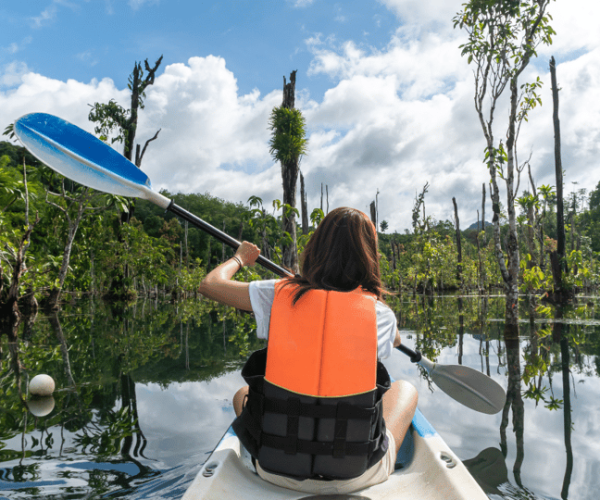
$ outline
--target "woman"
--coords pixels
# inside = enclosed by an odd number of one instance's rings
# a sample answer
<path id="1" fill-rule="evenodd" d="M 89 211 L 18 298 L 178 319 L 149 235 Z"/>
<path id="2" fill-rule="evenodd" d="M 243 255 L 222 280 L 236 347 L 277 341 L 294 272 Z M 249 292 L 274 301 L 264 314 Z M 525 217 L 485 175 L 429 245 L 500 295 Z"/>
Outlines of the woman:
<path id="1" fill-rule="evenodd" d="M 233 404 L 237 417 L 234 426 L 240 440 L 252 455 L 258 474 L 265 480 L 284 487 L 309 493 L 349 493 L 385 481 L 394 469 L 395 459 L 416 409 L 418 396 L 415 387 L 404 381 L 391 382 L 380 360 L 387 357 L 401 341 L 394 314 L 384 303 L 375 227 L 365 214 L 352 208 L 338 208 L 329 213 L 317 228 L 302 254 L 302 275 L 291 278 L 243 283 L 231 279 L 244 266 L 253 266 L 261 251 L 254 245 L 243 241 L 234 257 L 213 270 L 201 284 L 200 292 L 211 299 L 255 314 L 258 338 L 268 339 L 268 349 L 254 352 L 241 373 L 249 384 L 234 395 Z"/>

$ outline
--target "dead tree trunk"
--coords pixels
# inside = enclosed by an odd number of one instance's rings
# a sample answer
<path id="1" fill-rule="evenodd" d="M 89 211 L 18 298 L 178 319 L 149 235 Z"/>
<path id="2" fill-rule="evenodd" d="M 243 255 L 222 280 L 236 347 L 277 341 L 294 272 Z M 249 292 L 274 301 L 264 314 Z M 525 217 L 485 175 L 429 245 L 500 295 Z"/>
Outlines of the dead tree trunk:
<path id="1" fill-rule="evenodd" d="M 296 222 L 296 216 L 293 210 L 288 213 L 283 213 L 283 230 L 290 235 L 291 243 L 284 245 L 282 249 L 283 265 L 295 273 L 299 272 L 297 245 Z M 288 205 L 294 210 L 296 207 L 296 199 L 297 181 L 299 170 L 299 158 L 293 158 L 289 161 L 281 164 L 282 168 L 283 190 L 283 203 Z M 290 75 L 290 82 L 286 84 L 286 80 L 284 76 L 283 97 L 282 107 L 289 109 L 294 109 L 295 105 L 295 93 L 296 71 L 292 71 Z"/>
<path id="2" fill-rule="evenodd" d="M 482 206 L 481 223 L 481 227 L 480 231 L 484 231 L 483 240 L 482 242 L 485 246 L 485 210 L 486 196 L 486 192 L 485 183 L 482 183 Z"/>
<path id="3" fill-rule="evenodd" d="M 186 270 L 190 271 L 189 270 L 189 257 L 188 236 L 188 221 L 186 220 L 184 224 L 184 240 L 186 256 Z M 240 234 L 238 237 L 238 241 L 242 240 L 241 239 L 241 232 L 242 222 L 240 225 Z"/>
<path id="4" fill-rule="evenodd" d="M 485 281 L 484 279 L 485 269 L 482 258 L 481 249 L 480 237 L 482 233 L 478 231 L 476 238 L 477 249 L 478 261 L 478 283 L 479 293 L 483 293 L 485 289 Z M 477 223 L 479 228 L 479 211 L 477 211 Z"/>
<path id="5" fill-rule="evenodd" d="M 321 183 L 321 189 L 320 206 L 320 210 L 323 211 L 323 183 Z"/>
<path id="6" fill-rule="evenodd" d="M 552 86 L 553 104 L 553 119 L 555 143 L 555 165 L 556 187 L 557 205 L 556 209 L 557 223 L 557 250 L 550 253 L 550 258 L 554 282 L 554 293 L 552 299 L 559 303 L 564 303 L 568 298 L 567 292 L 563 286 L 563 276 L 568 270 L 566 264 L 566 240 L 564 222 L 563 179 L 563 171 L 561 157 L 561 146 L 559 112 L 559 99 L 556 72 L 555 61 L 553 56 L 550 60 L 550 69 Z"/>
<path id="7" fill-rule="evenodd" d="M 266 213 L 263 207 L 262 212 L 263 223 L 261 236 L 262 240 L 261 241 L 261 253 L 266 257 L 270 259 L 271 255 L 270 248 L 267 235 L 265 218 L 266 220 Z"/>
<path id="8" fill-rule="evenodd" d="M 376 220 L 377 216 L 376 211 L 375 201 L 372 201 L 370 205 L 370 214 L 372 223 L 377 227 L 376 224 Z"/>
<path id="9" fill-rule="evenodd" d="M 302 214 L 301 212 L 302 220 L 302 231 L 303 235 L 308 235 L 309 231 L 307 199 L 305 188 L 305 184 L 303 175 L 300 171 L 301 193 L 301 204 Z"/>
<path id="10" fill-rule="evenodd" d="M 461 238 L 459 220 L 456 200 L 454 196 L 452 199 L 454 207 L 455 220 L 456 230 L 457 258 L 457 281 L 461 289 L 463 288 L 462 265 L 462 259 Z"/>

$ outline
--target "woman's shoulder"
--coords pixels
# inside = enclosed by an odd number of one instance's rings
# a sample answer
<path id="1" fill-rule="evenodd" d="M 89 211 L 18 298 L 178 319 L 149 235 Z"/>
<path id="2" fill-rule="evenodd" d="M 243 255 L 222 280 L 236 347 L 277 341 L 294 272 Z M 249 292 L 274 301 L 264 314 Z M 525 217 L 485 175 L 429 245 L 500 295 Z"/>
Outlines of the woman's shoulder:
<path id="1" fill-rule="evenodd" d="M 395 314 L 393 310 L 385 303 L 379 300 L 377 300 L 376 305 L 376 312 L 378 316 L 389 316 L 395 318 Z"/>
<path id="2" fill-rule="evenodd" d="M 377 307 L 379 308 L 391 310 L 390 306 L 382 300 L 381 299 L 377 299 Z"/>
<path id="3" fill-rule="evenodd" d="M 264 290 L 273 289 L 275 288 L 275 284 L 281 280 L 276 279 L 273 279 L 269 280 L 258 280 L 250 282 L 250 288 L 253 288 L 257 290 Z"/>
<path id="4" fill-rule="evenodd" d="M 262 311 L 269 311 L 273 302 L 275 294 L 275 285 L 278 280 L 272 279 L 274 280 L 259 280 L 250 282 L 248 291 L 253 312 L 256 314 L 260 315 Z"/>

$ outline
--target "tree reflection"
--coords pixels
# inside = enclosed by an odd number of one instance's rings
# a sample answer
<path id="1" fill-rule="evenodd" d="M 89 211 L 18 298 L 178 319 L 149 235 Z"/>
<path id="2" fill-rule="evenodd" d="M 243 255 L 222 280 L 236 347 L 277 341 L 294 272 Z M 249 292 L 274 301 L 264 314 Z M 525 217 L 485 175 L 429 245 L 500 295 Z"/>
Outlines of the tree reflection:
<path id="1" fill-rule="evenodd" d="M 571 436 L 573 427 L 571 409 L 571 390 L 570 386 L 571 382 L 570 357 L 568 331 L 568 325 L 563 324 L 563 308 L 557 307 L 555 313 L 555 321 L 553 325 L 553 340 L 560 343 L 561 364 L 563 391 L 563 418 L 564 440 L 566 452 L 566 466 L 561 493 L 561 498 L 567 500 L 569 489 L 573 468 L 573 454 Z"/>
<path id="2" fill-rule="evenodd" d="M 44 487 L 34 485 L 60 483 L 74 495 L 100 495 L 111 492 L 126 496 L 138 486 L 163 473 L 146 451 L 148 442 L 140 419 L 136 386 L 154 381 L 164 387 L 175 381 L 206 380 L 241 367 L 248 351 L 262 347 L 263 343 L 250 334 L 254 328 L 252 318 L 223 310 L 219 319 L 226 326 L 211 331 L 212 316 L 219 315 L 209 301 L 180 302 L 176 308 L 155 302 L 150 307 L 144 302 L 112 308 L 102 303 L 78 303 L 48 317 L 32 317 L 19 340 L 0 344 L 7 359 L 0 359 L 0 396 L 2 400 L 0 416 L 0 477 L 3 481 L 2 490 L 11 490 L 10 496 L 20 497 L 33 486 L 44 497 Z M 56 380 L 55 409 L 43 419 L 29 413 L 27 404 L 35 411 L 26 394 L 27 377 L 46 372 Z M 41 457 L 49 464 L 58 464 L 40 469 Z M 47 476 L 57 469 L 60 479 Z"/>
<path id="3" fill-rule="evenodd" d="M 520 361 L 521 353 L 518 332 L 512 332 L 518 336 L 511 338 L 511 332 L 505 329 L 507 336 L 505 340 L 508 381 L 507 393 L 505 406 L 503 410 L 500 430 L 501 438 L 501 449 L 506 458 L 508 449 L 506 431 L 509 421 L 509 414 L 512 407 L 512 422 L 517 444 L 517 453 L 515 462 L 513 466 L 513 474 L 518 485 L 522 488 L 521 477 L 521 468 L 524 458 L 524 405 L 521 393 L 521 372 Z"/>
<path id="4" fill-rule="evenodd" d="M 561 497 L 567 500 L 573 472 L 574 460 L 572 445 L 572 369 L 591 376 L 600 374 L 596 336 L 593 321 L 586 325 L 586 320 L 594 319 L 593 301 L 586 307 L 553 308 L 537 305 L 534 300 L 523 301 L 521 315 L 528 320 L 519 337 L 519 332 L 506 329 L 502 321 L 494 320 L 501 316 L 501 301 L 480 297 L 472 299 L 461 297 L 453 301 L 428 296 L 427 301 L 420 299 L 407 303 L 397 303 L 403 326 L 415 334 L 417 348 L 434 361 L 443 349 L 457 344 L 457 355 L 459 364 L 463 363 L 465 339 L 471 335 L 479 340 L 479 352 L 482 371 L 490 375 L 490 354 L 492 343 L 496 342 L 498 374 L 507 373 L 507 397 L 500 424 L 500 452 L 505 460 L 509 454 L 508 430 L 511 425 L 515 436 L 516 454 L 512 469 L 516 486 L 507 483 L 499 488 L 510 498 L 532 498 L 536 496 L 523 484 L 522 472 L 525 461 L 525 399 L 531 400 L 543 411 L 562 411 L 566 461 Z M 472 473 L 482 477 L 480 482 L 489 494 L 498 494 L 497 485 L 492 487 L 490 482 L 501 484 L 503 464 L 492 449 L 482 451 L 476 458 L 467 461 Z M 554 393 L 553 377 L 557 372 L 561 372 L 562 400 Z M 583 361 L 583 353 L 595 354 L 595 368 L 590 371 Z"/>
<path id="5" fill-rule="evenodd" d="M 128 496 L 149 478 L 165 477 L 155 450 L 139 397 L 141 387 L 155 382 L 163 389 L 174 383 L 210 380 L 240 369 L 249 353 L 265 344 L 255 338 L 253 316 L 196 299 L 171 305 L 146 301 L 113 309 L 100 302 L 78 303 L 67 307 L 58 315 L 30 319 L 17 342 L 9 343 L 4 336 L 0 364 L 0 463 L 0 477 L 10 496 L 25 484 L 45 484 L 51 472 L 39 463 L 60 464 L 61 479 L 75 496 L 98 495 Z M 533 309 L 525 302 L 520 316 L 528 320 L 521 330 L 521 337 L 504 333 L 503 298 L 464 296 L 460 297 L 390 298 L 402 329 L 406 329 L 424 355 L 435 361 L 445 349 L 458 353 L 458 361 L 487 373 L 498 370 L 497 380 L 507 374 L 507 402 L 500 418 L 500 449 L 488 448 L 466 462 L 488 494 L 500 494 L 507 498 L 533 498 L 527 487 L 524 436 L 525 405 L 529 411 L 562 411 L 566 461 L 561 497 L 567 499 L 574 471 L 571 406 L 573 389 L 572 372 L 597 377 L 600 354 L 595 326 L 566 324 L 576 318 L 593 319 L 594 309 Z M 27 378 L 44 372 L 56 379 L 55 409 L 43 419 L 27 412 Z M 512 465 L 513 485 L 508 481 L 506 462 L 511 446 L 509 434 L 511 425 L 516 439 L 516 457 Z M 44 487 L 39 486 L 37 496 L 44 496 Z"/>

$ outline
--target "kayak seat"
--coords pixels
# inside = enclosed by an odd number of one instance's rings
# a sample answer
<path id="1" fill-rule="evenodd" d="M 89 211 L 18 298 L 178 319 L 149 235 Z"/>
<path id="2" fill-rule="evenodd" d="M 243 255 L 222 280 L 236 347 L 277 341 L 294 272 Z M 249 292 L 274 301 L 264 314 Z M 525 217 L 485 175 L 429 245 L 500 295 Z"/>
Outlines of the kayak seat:
<path id="1" fill-rule="evenodd" d="M 414 454 L 414 447 L 413 428 L 412 424 L 405 436 L 399 451 L 396 458 L 395 467 L 395 471 L 405 468 L 409 466 L 413 458 Z"/>

